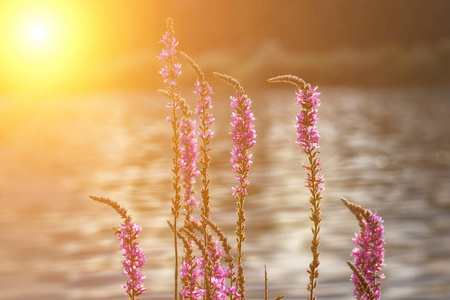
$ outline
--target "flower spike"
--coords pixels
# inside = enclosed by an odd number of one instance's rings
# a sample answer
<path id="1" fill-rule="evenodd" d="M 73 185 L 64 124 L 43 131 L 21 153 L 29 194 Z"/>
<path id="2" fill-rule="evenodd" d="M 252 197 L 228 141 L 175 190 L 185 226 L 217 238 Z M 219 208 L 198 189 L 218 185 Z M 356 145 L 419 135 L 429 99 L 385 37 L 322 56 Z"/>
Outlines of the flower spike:
<path id="1" fill-rule="evenodd" d="M 249 184 L 248 175 L 251 169 L 251 160 L 252 154 L 249 153 L 249 149 L 255 145 L 255 141 L 256 135 L 254 127 L 254 116 L 251 110 L 251 100 L 247 96 L 243 88 L 237 80 L 230 76 L 217 73 L 213 74 L 223 80 L 235 88 L 236 92 L 236 97 L 231 97 L 231 108 L 235 110 L 232 114 L 233 122 L 232 121 L 233 130 L 230 132 L 234 146 L 231 152 L 232 156 L 230 161 L 233 165 L 233 170 L 238 174 L 234 177 L 239 182 L 237 186 L 233 187 L 233 194 L 236 200 L 238 217 L 237 223 L 236 236 L 238 256 L 237 255 L 238 265 L 238 289 L 241 299 L 245 299 L 245 285 L 244 268 L 242 262 L 243 256 L 242 245 L 246 238 L 244 232 L 246 218 L 245 217 L 244 203 L 248 192 L 247 191 Z"/>
<path id="2" fill-rule="evenodd" d="M 138 235 L 142 229 L 139 225 L 131 222 L 131 216 L 128 214 L 126 209 L 118 204 L 118 203 L 107 198 L 92 196 L 88 196 L 94 200 L 106 204 L 110 206 L 117 211 L 124 221 L 119 228 L 115 229 L 115 233 L 118 237 L 123 254 L 124 259 L 122 263 L 124 270 L 122 274 L 129 276 L 129 280 L 127 280 L 126 285 L 121 286 L 126 290 L 125 294 L 129 296 L 131 300 L 138 300 L 137 296 L 144 294 L 146 291 L 144 284 L 146 278 L 143 274 L 141 269 L 145 264 L 147 260 L 143 251 L 139 246 L 139 242 L 137 240 Z"/>
<path id="3" fill-rule="evenodd" d="M 351 280 L 354 284 L 354 294 L 358 299 L 365 300 L 378 300 L 381 295 L 381 280 L 385 276 L 381 273 L 384 265 L 384 256 L 385 252 L 384 248 L 385 242 L 383 220 L 377 214 L 363 208 L 362 206 L 356 205 L 342 198 L 341 199 L 343 202 L 356 217 L 360 226 L 360 230 L 352 240 L 358 247 L 354 248 L 351 254 L 355 260 L 355 264 L 348 264 L 353 271 Z"/>
<path id="4" fill-rule="evenodd" d="M 305 186 L 309 188 L 311 195 L 309 202 L 312 205 L 310 219 L 313 223 L 312 231 L 313 235 L 310 247 L 313 259 L 309 266 L 308 272 L 310 281 L 307 286 L 309 293 L 308 300 L 315 300 L 314 291 L 317 285 L 317 279 L 319 275 L 319 253 L 318 249 L 320 242 L 319 235 L 321 219 L 321 202 L 322 198 L 321 191 L 324 190 L 324 177 L 318 174 L 321 170 L 321 163 L 319 158 L 317 157 L 320 137 L 315 125 L 318 119 L 318 108 L 320 105 L 319 94 L 317 88 L 313 88 L 297 76 L 289 75 L 283 75 L 271 78 L 267 81 L 274 83 L 289 83 L 298 87 L 297 98 L 297 105 L 302 105 L 302 111 L 296 116 L 297 121 L 295 126 L 297 129 L 298 137 L 296 141 L 302 152 L 306 154 L 308 159 L 308 164 L 302 164 L 302 167 L 306 169 L 307 173 L 307 177 Z"/>
<path id="5" fill-rule="evenodd" d="M 173 163 L 173 184 L 175 195 L 171 199 L 172 204 L 171 211 L 173 218 L 173 223 L 170 223 L 173 232 L 175 259 L 174 282 L 174 299 L 178 300 L 178 242 L 177 240 L 178 220 L 181 208 L 181 182 L 182 178 L 180 165 L 182 160 L 180 134 L 180 118 L 176 110 L 184 107 L 183 112 L 187 111 L 187 109 L 181 100 L 181 96 L 175 93 L 179 86 L 176 80 L 181 74 L 181 64 L 175 62 L 176 58 L 178 42 L 175 37 L 175 32 L 173 26 L 173 19 L 167 18 L 167 30 L 160 41 L 164 46 L 158 58 L 164 62 L 164 66 L 159 72 L 163 78 L 167 88 L 167 92 L 163 92 L 171 101 L 166 106 L 171 109 L 171 114 L 166 120 L 171 122 L 173 134 L 173 148 L 174 152 Z"/>

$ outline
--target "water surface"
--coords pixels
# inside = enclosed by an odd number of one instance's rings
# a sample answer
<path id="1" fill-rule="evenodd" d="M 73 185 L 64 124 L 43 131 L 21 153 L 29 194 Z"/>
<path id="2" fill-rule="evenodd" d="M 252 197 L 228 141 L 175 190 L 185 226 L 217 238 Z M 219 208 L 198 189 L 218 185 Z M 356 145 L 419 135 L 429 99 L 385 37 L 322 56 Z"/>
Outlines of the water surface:
<path id="1" fill-rule="evenodd" d="M 149 261 L 145 267 L 148 292 L 141 299 L 172 299 L 173 253 L 172 236 L 166 222 L 170 218 L 171 176 L 171 128 L 165 121 L 165 98 L 152 92 L 110 92 L 102 94 L 83 95 L 47 102 L 5 100 L 0 106 L 2 125 L 0 132 L 0 201 L 1 205 L 0 230 L 0 299 L 125 299 L 120 286 L 126 278 L 120 274 L 120 250 L 112 229 L 121 220 L 113 210 L 87 198 L 90 194 L 112 198 L 126 206 L 143 229 L 140 239 Z M 350 272 L 346 264 L 353 246 L 351 238 L 358 229 L 358 223 L 338 199 L 344 197 L 379 213 L 384 218 L 387 236 L 385 278 L 382 289 L 383 299 L 450 299 L 450 91 L 446 89 L 387 89 L 323 88 L 321 98 L 319 129 L 321 136 L 321 156 L 327 188 L 324 192 L 320 275 L 317 294 L 320 299 L 352 299 Z M 247 238 L 244 248 L 248 299 L 262 299 L 264 294 L 264 264 L 268 269 L 270 298 L 283 294 L 288 299 L 306 299 L 307 267 L 311 259 L 308 191 L 303 187 L 305 175 L 300 162 L 306 159 L 294 143 L 296 134 L 293 126 L 296 112 L 294 89 L 249 91 L 256 117 L 257 141 L 254 153 L 249 194 L 246 204 Z M 212 218 L 232 239 L 235 223 L 235 208 L 231 190 L 234 180 L 229 159 L 231 146 L 228 94 L 221 92 L 214 96 L 215 132 L 212 154 Z"/>

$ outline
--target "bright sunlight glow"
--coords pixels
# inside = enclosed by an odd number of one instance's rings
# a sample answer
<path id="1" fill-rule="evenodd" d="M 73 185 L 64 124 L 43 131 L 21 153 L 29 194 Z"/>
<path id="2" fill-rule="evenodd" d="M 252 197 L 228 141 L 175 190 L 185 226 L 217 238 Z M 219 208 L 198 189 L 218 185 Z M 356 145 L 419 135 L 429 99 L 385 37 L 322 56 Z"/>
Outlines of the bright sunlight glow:
<path id="1" fill-rule="evenodd" d="M 49 41 L 51 33 L 50 31 L 51 29 L 48 24 L 46 24 L 43 22 L 34 22 L 36 23 L 29 24 L 27 30 L 27 38 L 29 38 L 31 43 L 35 45 L 42 45 Z"/>
<path id="2" fill-rule="evenodd" d="M 79 39 L 84 29 L 79 21 L 80 13 L 73 4 L 75 2 L 57 1 L 7 1 L 0 11 L 0 66 L 1 72 L 7 73 L 3 77 L 7 88 L 11 90 L 28 91 L 45 88 L 52 89 L 56 84 L 63 85 L 72 80 L 70 72 L 74 70 L 77 63 L 74 59 L 83 47 L 83 41 Z"/>

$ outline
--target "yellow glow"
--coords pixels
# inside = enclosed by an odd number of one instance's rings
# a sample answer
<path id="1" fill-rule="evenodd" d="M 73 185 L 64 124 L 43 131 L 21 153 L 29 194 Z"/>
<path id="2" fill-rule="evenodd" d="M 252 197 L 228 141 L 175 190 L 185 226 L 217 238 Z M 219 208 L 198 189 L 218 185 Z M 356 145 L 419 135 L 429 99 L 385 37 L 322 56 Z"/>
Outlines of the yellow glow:
<path id="1" fill-rule="evenodd" d="M 81 37 L 84 29 L 78 20 L 83 18 L 73 6 L 77 2 L 61 1 L 9 1 L 3 3 L 0 12 L 0 65 L 3 88 L 10 90 L 23 92 L 44 89 L 49 89 L 53 86 L 67 84 L 72 78 L 70 77 L 77 63 L 76 59 L 83 50 Z"/>
<path id="2" fill-rule="evenodd" d="M 52 37 L 51 34 L 52 34 L 51 29 L 49 25 L 42 22 L 35 22 L 37 23 L 30 24 L 27 30 L 27 36 L 33 45 L 42 45 L 49 42 Z"/>

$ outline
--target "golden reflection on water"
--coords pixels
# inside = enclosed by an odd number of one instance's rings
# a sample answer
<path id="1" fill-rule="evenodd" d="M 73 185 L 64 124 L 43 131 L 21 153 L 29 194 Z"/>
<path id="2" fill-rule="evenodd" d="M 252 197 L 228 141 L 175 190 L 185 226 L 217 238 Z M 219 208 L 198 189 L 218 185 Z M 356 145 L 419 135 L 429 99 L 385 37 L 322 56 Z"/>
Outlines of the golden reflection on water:
<path id="1" fill-rule="evenodd" d="M 108 197 L 125 205 L 144 229 L 140 236 L 141 245 L 147 254 L 148 262 L 144 269 L 148 278 L 146 299 L 170 299 L 172 287 L 172 239 L 166 220 L 170 218 L 171 164 L 170 125 L 165 123 L 165 99 L 153 93 L 111 93 L 75 96 L 58 101 L 36 102 L 15 102 L 7 100 L 1 103 L 0 199 L 2 206 L 1 218 L 0 275 L 1 299 L 123 299 L 121 285 L 126 278 L 120 274 L 120 249 L 111 228 L 121 221 L 114 211 L 90 200 L 89 194 Z M 450 151 L 448 121 L 450 112 L 447 91 L 429 91 L 334 89 L 322 89 L 319 128 L 322 137 L 321 154 L 327 189 L 324 193 L 320 275 L 318 295 L 323 299 L 349 299 L 351 295 L 350 273 L 345 263 L 353 246 L 350 239 L 358 224 L 339 202 L 341 196 L 377 211 L 385 220 L 387 239 L 387 263 L 383 294 L 388 299 L 408 299 L 415 295 L 425 299 L 436 299 L 449 292 L 447 284 L 450 275 L 444 264 L 449 259 L 450 243 L 449 161 L 445 159 Z M 252 299 L 263 297 L 263 268 L 268 267 L 270 296 L 284 294 L 289 298 L 304 297 L 306 289 L 306 267 L 310 260 L 307 191 L 303 188 L 304 174 L 300 164 L 303 157 L 294 144 L 295 134 L 293 122 L 296 111 L 294 90 L 249 91 L 256 117 L 257 143 L 255 148 L 247 208 L 247 239 L 244 245 L 248 296 Z M 226 94 L 217 93 L 215 107 L 216 119 L 212 167 L 212 217 L 230 237 L 234 232 L 235 209 L 230 187 L 235 183 L 229 162 L 229 110 Z"/>

